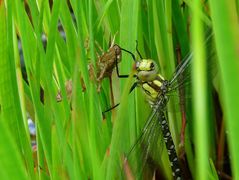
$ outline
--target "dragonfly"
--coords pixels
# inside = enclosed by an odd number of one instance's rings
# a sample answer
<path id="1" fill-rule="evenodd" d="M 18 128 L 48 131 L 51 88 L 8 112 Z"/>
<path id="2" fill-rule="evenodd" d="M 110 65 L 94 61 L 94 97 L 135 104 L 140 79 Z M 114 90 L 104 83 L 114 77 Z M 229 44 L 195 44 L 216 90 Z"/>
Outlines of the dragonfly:
<path id="1" fill-rule="evenodd" d="M 166 146 L 167 152 L 171 167 L 172 173 L 173 178 L 177 180 L 183 179 L 182 176 L 182 171 L 180 167 L 179 159 L 177 155 L 175 145 L 170 131 L 169 126 L 167 119 L 167 105 L 170 99 L 170 95 L 174 92 L 178 91 L 185 84 L 190 81 L 190 70 L 193 54 L 192 52 L 188 54 L 182 62 L 177 66 L 175 71 L 170 79 L 166 80 L 159 72 L 159 68 L 157 64 L 154 60 L 150 59 L 146 59 L 142 57 L 138 49 L 138 44 L 136 40 L 136 50 L 141 60 L 136 60 L 135 55 L 131 52 L 125 49 L 123 50 L 131 55 L 134 62 L 134 66 L 136 72 L 134 76 L 136 79 L 130 90 L 130 94 L 136 87 L 140 87 L 145 95 L 147 100 L 151 107 L 152 111 L 145 124 L 140 134 L 135 143 L 131 148 L 125 159 L 125 162 L 128 162 L 133 153 L 141 153 L 142 167 L 145 164 L 149 157 L 152 150 L 156 148 L 160 132 L 157 131 L 160 131 Z M 206 45 L 211 39 L 213 35 L 209 35 L 206 40 Z M 143 147 L 143 150 L 138 150 Z M 134 164 L 133 166 L 138 166 Z"/>

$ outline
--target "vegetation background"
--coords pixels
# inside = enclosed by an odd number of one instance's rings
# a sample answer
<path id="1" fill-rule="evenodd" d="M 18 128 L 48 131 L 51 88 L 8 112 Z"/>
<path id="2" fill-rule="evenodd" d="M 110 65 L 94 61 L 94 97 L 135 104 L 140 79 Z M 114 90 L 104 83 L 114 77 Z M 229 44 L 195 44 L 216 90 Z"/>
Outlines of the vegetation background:
<path id="1" fill-rule="evenodd" d="M 238 59 L 239 35 L 238 18 L 239 0 L 206 1 L 196 0 L 192 1 L 188 0 L 143 0 L 139 1 L 127 0 L 68 0 L 32 0 L 28 1 L 12 0 L 0 0 L 0 159 L 0 177 L 4 179 L 118 179 L 123 169 L 123 158 L 135 141 L 150 112 L 150 110 L 139 90 L 127 95 L 134 78 L 120 80 L 113 74 L 113 87 L 116 102 L 121 102 L 120 106 L 103 117 L 102 112 L 111 106 L 109 80 L 104 78 L 101 93 L 97 92 L 95 77 L 95 71 L 87 65 L 92 64 L 95 70 L 97 61 L 96 48 L 95 41 L 107 52 L 110 37 L 115 35 L 117 44 L 135 53 L 135 40 L 139 41 L 139 49 L 144 58 L 153 58 L 160 66 L 160 72 L 167 78 L 171 77 L 177 64 L 190 52 L 194 52 L 192 71 L 192 111 L 187 109 L 187 121 L 184 139 L 185 143 L 182 147 L 184 152 L 183 169 L 187 169 L 186 176 L 195 179 L 211 179 L 228 178 L 239 179 L 239 145 L 238 141 L 239 133 L 239 95 L 239 63 Z M 215 38 L 215 50 L 217 54 L 218 71 L 213 84 L 214 95 L 209 93 L 207 64 L 205 56 L 207 47 L 203 45 L 209 28 Z M 170 126 L 177 149 L 180 143 L 181 119 L 181 113 L 172 113 L 173 109 L 168 113 Z M 34 120 L 37 130 L 36 138 L 37 148 L 33 151 L 27 121 L 27 113 Z M 167 178 L 172 178 L 166 150 L 157 156 L 163 159 L 161 166 L 162 174 Z M 121 74 L 131 74 L 133 61 L 124 53 L 120 67 Z M 28 81 L 23 81 L 18 44 L 18 39 L 21 39 L 24 60 Z M 70 78 L 73 82 L 72 96 L 68 99 L 65 84 Z M 57 26 L 60 21 L 65 33 L 65 40 L 60 34 Z M 62 94 L 62 102 L 57 102 L 56 97 L 59 89 Z M 47 38 L 47 45 L 45 50 L 42 41 L 43 32 Z M 41 87 L 44 91 L 44 103 L 41 97 L 42 93 Z M 219 98 L 215 104 L 215 96 Z"/>

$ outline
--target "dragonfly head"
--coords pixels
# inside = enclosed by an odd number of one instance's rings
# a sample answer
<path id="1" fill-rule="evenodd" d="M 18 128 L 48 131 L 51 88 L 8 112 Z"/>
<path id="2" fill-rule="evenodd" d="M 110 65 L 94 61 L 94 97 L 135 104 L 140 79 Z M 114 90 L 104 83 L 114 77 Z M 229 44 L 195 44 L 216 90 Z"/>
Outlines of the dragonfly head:
<path id="1" fill-rule="evenodd" d="M 154 61 L 150 59 L 143 59 L 139 61 L 136 61 L 135 67 L 137 72 L 136 71 L 138 79 L 142 81 L 153 81 L 156 77 L 158 73 L 158 67 L 155 61 Z"/>

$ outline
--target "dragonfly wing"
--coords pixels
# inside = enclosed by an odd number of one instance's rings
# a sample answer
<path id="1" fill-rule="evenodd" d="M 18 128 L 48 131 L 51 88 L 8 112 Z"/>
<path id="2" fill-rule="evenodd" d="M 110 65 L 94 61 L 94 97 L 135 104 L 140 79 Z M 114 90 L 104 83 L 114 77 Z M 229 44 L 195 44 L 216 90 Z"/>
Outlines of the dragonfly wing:
<path id="1" fill-rule="evenodd" d="M 158 166 L 158 162 L 155 162 L 155 158 L 154 156 L 159 154 L 161 153 L 164 146 L 162 146 L 163 139 L 159 137 L 161 136 L 162 138 L 160 124 L 158 116 L 158 112 L 154 111 L 150 116 L 146 122 L 142 131 L 140 135 L 135 143 L 132 147 L 129 153 L 126 158 L 130 169 L 131 169 L 132 175 L 137 179 L 147 179 L 152 178 L 155 168 L 155 166 Z"/>
<path id="2" fill-rule="evenodd" d="M 192 52 L 188 54 L 176 68 L 174 73 L 170 81 L 169 82 L 171 91 L 172 90 L 174 90 L 186 84 L 190 84 L 191 80 L 191 73 L 192 61 L 194 53 L 195 52 Z M 208 64 L 208 71 L 210 76 L 214 76 L 216 67 L 215 69 L 216 60 L 215 62 L 216 53 L 214 44 L 213 35 L 211 32 L 207 37 L 204 43 L 204 45 L 207 47 L 204 49 L 207 49 L 206 54 L 206 56 Z"/>

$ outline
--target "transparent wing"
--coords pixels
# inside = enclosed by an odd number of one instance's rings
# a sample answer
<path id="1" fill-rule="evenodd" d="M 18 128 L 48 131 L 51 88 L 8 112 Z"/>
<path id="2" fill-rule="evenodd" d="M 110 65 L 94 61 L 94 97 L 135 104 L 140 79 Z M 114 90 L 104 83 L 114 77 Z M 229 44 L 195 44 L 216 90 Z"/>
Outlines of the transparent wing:
<path id="1" fill-rule="evenodd" d="M 182 60 L 182 62 L 177 66 L 173 75 L 170 81 L 169 82 L 172 87 L 174 84 L 175 83 L 179 80 L 182 75 L 182 74 L 187 72 L 188 68 L 189 70 L 191 66 L 191 62 L 193 55 L 192 51 L 191 53 L 188 54 L 184 60 Z M 184 77 L 185 80 L 187 76 L 187 78 L 189 77 L 191 77 L 187 75 L 189 74 L 185 74 Z"/>
<path id="2" fill-rule="evenodd" d="M 132 173 L 132 176 L 137 179 L 151 179 L 153 175 L 154 171 L 158 165 L 158 163 L 155 159 L 155 155 L 162 153 L 163 145 L 163 140 L 164 139 L 160 138 L 161 134 L 161 129 L 159 119 L 159 114 L 157 111 L 153 111 L 150 116 L 146 122 L 142 131 L 140 135 L 135 143 L 132 147 L 127 156 L 126 155 L 127 162 Z"/>
<path id="3" fill-rule="evenodd" d="M 190 84 L 191 80 L 191 68 L 192 64 L 193 52 L 190 52 L 182 61 L 176 68 L 174 73 L 172 77 L 169 81 L 170 91 L 172 91 L 186 84 Z M 214 58 L 216 54 L 214 45 L 213 40 L 213 34 L 211 33 L 212 34 L 208 35 L 206 39 L 204 44 L 207 51 L 206 54 L 207 52 L 206 56 L 208 64 L 208 71 L 210 75 L 213 75 L 214 71 L 212 71 L 216 68 L 214 68 L 215 64 Z"/>

